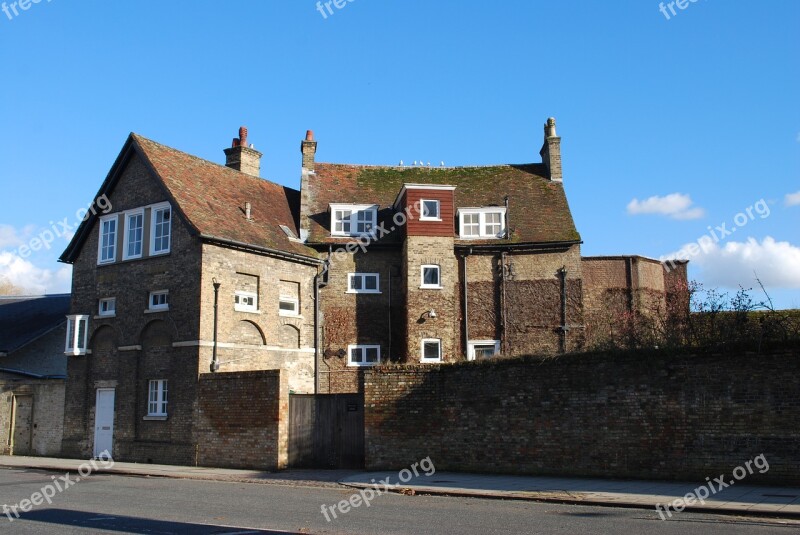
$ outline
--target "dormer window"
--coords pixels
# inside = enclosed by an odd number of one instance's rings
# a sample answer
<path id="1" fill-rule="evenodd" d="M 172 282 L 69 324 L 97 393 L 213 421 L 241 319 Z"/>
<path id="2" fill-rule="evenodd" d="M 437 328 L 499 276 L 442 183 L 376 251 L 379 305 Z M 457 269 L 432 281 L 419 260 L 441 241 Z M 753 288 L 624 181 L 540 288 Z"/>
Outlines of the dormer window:
<path id="1" fill-rule="evenodd" d="M 374 232 L 377 220 L 377 205 L 351 205 L 331 204 L 331 235 L 348 237 L 355 236 L 362 236 Z"/>
<path id="2" fill-rule="evenodd" d="M 422 212 L 420 218 L 421 221 L 441 221 L 440 208 L 440 200 L 432 200 L 422 199 L 420 202 Z"/>
<path id="3" fill-rule="evenodd" d="M 487 207 L 485 208 L 470 208 L 460 209 L 458 213 L 460 224 L 459 236 L 463 239 L 497 239 L 506 237 L 506 228 L 505 221 L 506 209 L 503 207 Z"/>

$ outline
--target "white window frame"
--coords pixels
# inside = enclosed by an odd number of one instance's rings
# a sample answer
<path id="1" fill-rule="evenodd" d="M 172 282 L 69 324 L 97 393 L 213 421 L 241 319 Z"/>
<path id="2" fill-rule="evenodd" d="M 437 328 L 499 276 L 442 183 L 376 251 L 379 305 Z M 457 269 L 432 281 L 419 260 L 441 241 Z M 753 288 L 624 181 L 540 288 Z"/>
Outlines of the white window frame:
<path id="1" fill-rule="evenodd" d="M 347 293 L 356 294 L 381 294 L 380 277 L 380 273 L 349 273 L 348 276 L 347 289 L 348 287 Z M 366 289 L 365 278 L 374 276 L 376 279 L 376 289 Z M 356 278 L 361 278 L 362 282 L 362 289 L 353 289 L 353 285 L 352 281 Z"/>
<path id="2" fill-rule="evenodd" d="M 150 256 L 164 255 L 170 253 L 172 244 L 172 224 L 174 217 L 174 211 L 169 202 L 151 205 L 150 228 L 150 241 L 149 252 Z M 158 213 L 165 211 L 166 210 L 170 210 L 169 222 L 167 226 L 168 244 L 166 248 L 161 250 L 156 250 L 156 222 Z"/>
<path id="3" fill-rule="evenodd" d="M 331 220 L 331 236 L 338 237 L 356 237 L 372 235 L 376 232 L 378 205 L 330 204 Z M 344 225 L 341 231 L 336 231 L 336 225 L 343 222 L 343 218 L 338 217 L 338 212 L 350 212 L 349 222 L 350 228 L 350 232 L 344 231 Z M 359 223 L 359 213 L 368 214 L 369 218 L 361 222 L 369 225 L 371 229 L 360 232 L 357 230 Z"/>
<path id="4" fill-rule="evenodd" d="M 119 221 L 118 214 L 114 214 L 102 217 L 99 219 L 99 235 L 97 256 L 98 260 L 98 265 L 110 264 L 116 262 L 117 254 L 117 247 L 119 240 Z M 103 254 L 106 247 L 104 248 L 105 224 L 113 221 L 114 230 L 113 235 L 113 243 L 111 246 L 111 257 L 103 259 Z"/>
<path id="5" fill-rule="evenodd" d="M 240 291 L 236 290 L 234 297 L 234 310 L 242 312 L 259 312 L 259 301 L 257 292 Z M 253 298 L 253 304 L 240 303 L 242 302 L 237 303 L 237 298 Z"/>
<path id="6" fill-rule="evenodd" d="M 299 299 L 294 297 L 288 296 L 279 296 L 279 306 L 278 308 L 280 317 L 281 316 L 298 317 L 300 314 L 299 303 Z M 293 311 L 285 310 L 281 309 L 281 303 L 291 303 L 295 309 Z"/>
<path id="7" fill-rule="evenodd" d="M 429 264 L 421 265 L 420 272 L 420 289 L 443 289 L 442 282 L 442 270 L 440 265 Z M 425 269 L 431 269 L 435 268 L 438 273 L 438 284 L 433 285 L 425 283 Z"/>
<path id="8" fill-rule="evenodd" d="M 347 354 L 348 364 L 349 367 L 373 367 L 381 364 L 381 345 L 363 345 L 353 344 L 348 346 Z M 366 351 L 370 349 L 377 349 L 377 362 L 366 362 Z M 355 349 L 362 351 L 362 362 L 354 362 L 352 359 L 352 351 Z"/>
<path id="9" fill-rule="evenodd" d="M 468 342 L 468 351 L 467 360 L 472 361 L 476 360 L 476 355 L 475 350 L 476 346 L 486 346 L 493 345 L 495 349 L 494 350 L 495 352 L 493 356 L 496 356 L 500 354 L 500 340 L 473 340 Z"/>
<path id="10" fill-rule="evenodd" d="M 462 239 L 502 239 L 506 237 L 507 230 L 506 225 L 506 207 L 485 207 L 483 208 L 463 208 L 458 210 L 459 226 L 459 237 Z M 487 234 L 485 230 L 486 228 L 486 214 L 500 214 L 501 224 L 501 231 L 497 234 Z M 463 215 L 468 215 L 477 214 L 479 217 L 479 230 L 478 234 L 466 234 L 464 229 L 465 225 Z"/>
<path id="11" fill-rule="evenodd" d="M 165 311 L 169 310 L 169 290 L 159 290 L 150 292 L 148 298 L 148 311 Z M 153 305 L 153 297 L 157 295 L 162 295 L 162 294 L 166 296 L 164 304 Z"/>
<path id="12" fill-rule="evenodd" d="M 66 317 L 68 321 L 66 331 L 65 350 L 65 354 L 77 356 L 87 354 L 89 315 L 70 315 Z"/>
<path id="13" fill-rule="evenodd" d="M 98 316 L 103 317 L 116 317 L 116 298 L 101 298 L 98 303 Z M 104 310 L 104 304 L 111 306 L 106 307 L 106 310 Z"/>
<path id="14" fill-rule="evenodd" d="M 436 199 L 420 199 L 420 221 L 442 221 L 441 216 L 441 201 Z M 436 203 L 436 216 L 425 215 L 425 203 Z"/>
<path id="15" fill-rule="evenodd" d="M 158 379 L 148 381 L 148 409 L 147 416 L 152 417 L 166 417 L 168 414 L 167 410 L 168 402 L 168 395 L 169 391 L 168 386 L 168 380 L 164 379 Z M 155 401 L 153 398 L 155 393 Z"/>
<path id="16" fill-rule="evenodd" d="M 420 349 L 420 363 L 438 363 L 442 362 L 442 339 L 425 338 L 421 340 Z M 434 343 L 438 344 L 438 357 L 435 359 L 425 358 L 425 347 L 426 343 Z"/>
<path id="17" fill-rule="evenodd" d="M 144 209 L 139 209 L 126 212 L 124 212 L 124 225 L 123 248 L 123 260 L 137 259 L 142 258 L 144 251 L 144 230 L 145 226 Z M 129 254 L 129 248 L 131 243 L 130 236 L 130 229 L 131 231 L 130 220 L 134 217 L 141 217 L 141 237 L 138 254 Z"/>

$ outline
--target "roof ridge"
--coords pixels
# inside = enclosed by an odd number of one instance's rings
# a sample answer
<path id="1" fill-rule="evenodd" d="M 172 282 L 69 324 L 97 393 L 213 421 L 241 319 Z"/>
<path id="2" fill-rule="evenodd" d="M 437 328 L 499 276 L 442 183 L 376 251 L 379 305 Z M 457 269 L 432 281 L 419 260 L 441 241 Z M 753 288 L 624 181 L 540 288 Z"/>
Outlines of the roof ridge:
<path id="1" fill-rule="evenodd" d="M 366 164 L 337 163 L 333 162 L 316 162 L 316 165 L 323 165 L 349 167 L 368 168 L 374 168 L 400 170 L 422 169 L 429 170 L 446 170 L 469 169 L 508 167 L 535 166 L 540 166 L 545 165 L 540 162 L 522 163 L 503 163 L 495 164 L 473 165 L 451 166 L 422 166 L 406 165 L 402 166 L 396 165 Z"/>

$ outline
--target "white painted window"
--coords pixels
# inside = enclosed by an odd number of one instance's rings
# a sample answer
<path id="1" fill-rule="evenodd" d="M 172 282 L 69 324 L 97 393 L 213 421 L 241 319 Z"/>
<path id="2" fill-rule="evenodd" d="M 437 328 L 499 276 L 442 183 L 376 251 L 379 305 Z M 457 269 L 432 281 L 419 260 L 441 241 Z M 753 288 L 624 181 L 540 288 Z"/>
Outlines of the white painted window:
<path id="1" fill-rule="evenodd" d="M 150 254 L 153 255 L 165 254 L 170 252 L 171 244 L 171 206 L 167 203 L 153 206 L 151 210 L 151 233 Z"/>
<path id="2" fill-rule="evenodd" d="M 159 291 L 151 292 L 149 295 L 149 300 L 148 309 L 152 311 L 169 310 L 169 292 L 166 290 L 161 290 Z"/>
<path id="3" fill-rule="evenodd" d="M 237 291 L 236 290 L 234 298 L 234 308 L 236 311 L 251 312 L 258 312 L 258 296 L 255 292 Z"/>
<path id="4" fill-rule="evenodd" d="M 504 238 L 506 234 L 505 221 L 506 209 L 503 207 L 488 207 L 486 208 L 472 208 L 460 209 L 458 213 L 460 224 L 459 234 L 462 239 L 489 239 Z"/>
<path id="5" fill-rule="evenodd" d="M 348 293 L 380 293 L 380 275 L 377 273 L 350 273 L 348 276 Z"/>
<path id="6" fill-rule="evenodd" d="M 428 289 L 441 289 L 441 270 L 439 265 L 421 265 L 421 288 Z"/>
<path id="7" fill-rule="evenodd" d="M 116 249 L 118 229 L 117 230 L 118 220 L 117 215 L 113 215 L 104 217 L 100 219 L 100 226 L 98 252 L 98 264 L 113 263 L 116 259 Z"/>
<path id="8" fill-rule="evenodd" d="M 468 360 L 481 360 L 491 358 L 500 354 L 500 341 L 496 340 L 477 340 L 477 341 L 468 341 Z"/>
<path id="9" fill-rule="evenodd" d="M 123 248 L 123 260 L 142 258 L 143 247 L 144 213 L 143 209 L 136 212 L 126 213 L 125 220 L 125 238 Z"/>
<path id="10" fill-rule="evenodd" d="M 167 380 L 149 380 L 149 386 L 148 409 L 148 416 L 167 416 L 168 391 L 167 386 Z"/>
<path id="11" fill-rule="evenodd" d="M 332 236 L 362 236 L 374 232 L 377 220 L 377 205 L 351 205 L 331 204 L 331 232 Z"/>
<path id="12" fill-rule="evenodd" d="M 88 334 L 88 325 L 89 315 L 72 315 L 67 317 L 68 321 L 67 326 L 65 349 L 65 354 L 78 355 L 86 355 Z"/>
<path id="13" fill-rule="evenodd" d="M 350 345 L 348 348 L 348 366 L 359 366 L 359 367 L 374 366 L 380 364 L 380 345 Z"/>
<path id="14" fill-rule="evenodd" d="M 104 298 L 99 300 L 98 316 L 115 316 L 116 308 L 116 298 Z"/>
<path id="15" fill-rule="evenodd" d="M 421 343 L 421 362 L 442 362 L 441 340 L 439 339 L 423 339 Z"/>
<path id="16" fill-rule="evenodd" d="M 424 199 L 420 201 L 421 209 L 420 221 L 441 221 L 440 204 L 440 200 L 428 200 Z"/>
<path id="17" fill-rule="evenodd" d="M 299 316 L 299 301 L 297 298 L 286 296 L 281 296 L 279 299 L 279 315 L 284 316 Z"/>

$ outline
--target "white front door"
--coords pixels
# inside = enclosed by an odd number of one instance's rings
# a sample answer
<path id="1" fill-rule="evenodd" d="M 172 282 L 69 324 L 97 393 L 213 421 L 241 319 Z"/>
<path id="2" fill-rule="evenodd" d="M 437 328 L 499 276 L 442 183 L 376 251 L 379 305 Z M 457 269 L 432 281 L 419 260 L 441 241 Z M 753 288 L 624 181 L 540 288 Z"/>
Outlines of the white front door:
<path id="1" fill-rule="evenodd" d="M 115 389 L 98 389 L 96 401 L 95 435 L 94 444 L 94 457 L 99 457 L 103 454 L 112 457 L 114 415 Z"/>

